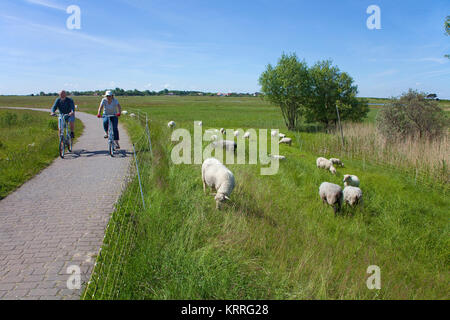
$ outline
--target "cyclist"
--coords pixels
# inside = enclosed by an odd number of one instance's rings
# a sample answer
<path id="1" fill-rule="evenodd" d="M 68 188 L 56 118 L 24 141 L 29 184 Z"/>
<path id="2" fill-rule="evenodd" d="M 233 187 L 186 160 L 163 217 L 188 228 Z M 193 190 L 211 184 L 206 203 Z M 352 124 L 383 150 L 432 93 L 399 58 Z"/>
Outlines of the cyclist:
<path id="1" fill-rule="evenodd" d="M 59 98 L 56 99 L 52 108 L 51 109 L 51 115 L 55 117 L 55 113 L 56 109 L 58 109 L 61 115 L 68 115 L 69 117 L 68 121 L 70 126 L 71 134 L 71 138 L 74 139 L 75 135 L 74 133 L 75 129 L 75 107 L 74 102 L 71 98 L 67 97 L 67 95 L 66 91 L 62 90 L 59 95 Z M 62 129 L 60 127 L 59 129 L 59 134 L 61 134 L 60 130 Z"/>
<path id="2" fill-rule="evenodd" d="M 119 139 L 118 122 L 118 118 L 121 114 L 121 106 L 118 101 L 118 100 L 114 98 L 112 91 L 108 90 L 105 94 L 100 104 L 97 117 L 101 118 L 102 111 L 104 108 L 103 116 L 115 116 L 111 118 L 111 122 L 113 126 L 114 138 L 115 148 L 120 150 Z M 103 117 L 103 125 L 105 133 L 104 138 L 108 138 L 108 129 L 109 122 L 107 117 Z"/>

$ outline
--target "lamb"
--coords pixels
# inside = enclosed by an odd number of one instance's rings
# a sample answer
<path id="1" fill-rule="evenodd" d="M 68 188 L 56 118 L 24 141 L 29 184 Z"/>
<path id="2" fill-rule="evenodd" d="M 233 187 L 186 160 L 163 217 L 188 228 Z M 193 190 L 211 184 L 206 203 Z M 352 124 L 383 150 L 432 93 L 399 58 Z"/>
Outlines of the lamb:
<path id="1" fill-rule="evenodd" d="M 336 170 L 331 161 L 325 158 L 321 157 L 320 157 L 316 159 L 316 164 L 318 168 L 329 170 L 332 174 L 336 174 Z"/>
<path id="2" fill-rule="evenodd" d="M 251 134 L 249 134 L 251 133 L 247 131 L 243 136 L 244 139 L 249 139 Z"/>
<path id="3" fill-rule="evenodd" d="M 338 185 L 332 183 L 326 182 L 324 182 L 320 185 L 319 190 L 319 194 L 323 202 L 333 207 L 335 215 L 341 208 L 342 201 L 343 197 L 343 193 L 342 188 Z"/>
<path id="4" fill-rule="evenodd" d="M 285 160 L 286 158 L 285 156 L 279 155 L 270 155 L 271 158 L 281 160 Z"/>
<path id="5" fill-rule="evenodd" d="M 176 125 L 177 124 L 173 121 L 171 121 L 168 123 L 168 127 L 170 128 L 174 128 Z"/>
<path id="6" fill-rule="evenodd" d="M 220 147 L 224 148 L 229 151 L 235 151 L 237 148 L 237 144 L 235 141 L 225 140 L 219 140 L 221 141 L 216 141 L 212 143 L 213 147 L 216 148 Z"/>
<path id="7" fill-rule="evenodd" d="M 206 186 L 210 187 L 216 190 L 215 198 L 216 204 L 216 209 L 220 209 L 222 205 L 225 200 L 230 200 L 229 196 L 230 196 L 235 186 L 235 179 L 233 173 L 227 168 L 218 160 L 214 158 L 208 158 L 203 162 L 202 169 L 202 179 L 204 192 L 206 193 Z"/>
<path id="8" fill-rule="evenodd" d="M 127 115 L 128 113 L 128 111 L 124 110 L 122 111 L 122 115 Z"/>
<path id="9" fill-rule="evenodd" d="M 344 165 L 340 159 L 334 158 L 330 158 L 332 159 L 328 159 L 332 162 L 333 165 L 337 165 L 343 167 L 344 167 Z"/>
<path id="10" fill-rule="evenodd" d="M 351 175 L 347 174 L 345 175 L 343 180 L 345 188 L 346 187 L 348 186 L 359 187 L 360 183 L 360 181 L 358 177 L 354 175 Z"/>
<path id="11" fill-rule="evenodd" d="M 362 203 L 362 195 L 363 197 L 362 191 L 360 188 L 351 186 L 346 186 L 348 187 L 345 187 L 343 192 L 343 196 L 345 203 L 351 206 L 353 206 L 359 203 Z"/>
<path id="12" fill-rule="evenodd" d="M 288 144 L 290 147 L 292 144 L 292 139 L 290 138 L 282 138 L 279 142 L 279 144 Z"/>
<path id="13" fill-rule="evenodd" d="M 133 113 L 131 113 L 130 116 L 131 117 L 133 118 L 137 116 Z"/>

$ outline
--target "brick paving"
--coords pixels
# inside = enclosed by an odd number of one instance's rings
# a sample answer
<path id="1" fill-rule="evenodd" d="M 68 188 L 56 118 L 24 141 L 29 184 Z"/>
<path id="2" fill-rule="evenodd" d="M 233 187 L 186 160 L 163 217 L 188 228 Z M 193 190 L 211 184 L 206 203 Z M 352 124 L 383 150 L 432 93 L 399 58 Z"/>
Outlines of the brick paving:
<path id="1" fill-rule="evenodd" d="M 100 120 L 94 116 L 77 111 L 76 117 L 82 121 L 85 127 L 84 132 L 74 145 L 72 154 L 66 154 L 65 159 L 56 159 L 51 165 L 0 202 L 0 300 L 13 299 L 79 299 L 83 289 L 91 274 L 97 253 L 102 243 L 107 223 L 122 189 L 132 156 L 132 148 L 124 127 L 120 127 L 121 141 L 121 154 L 112 159 L 107 152 L 107 144 Z M 69 290 L 66 284 L 70 276 L 67 272 L 67 268 L 74 265 L 81 269 L 81 289 Z"/>

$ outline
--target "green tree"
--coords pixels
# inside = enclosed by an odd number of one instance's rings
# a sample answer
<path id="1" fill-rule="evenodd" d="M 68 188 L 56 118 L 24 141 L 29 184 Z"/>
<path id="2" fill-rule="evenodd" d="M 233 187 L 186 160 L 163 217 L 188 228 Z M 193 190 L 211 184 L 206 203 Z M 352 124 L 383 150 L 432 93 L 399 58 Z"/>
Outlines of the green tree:
<path id="1" fill-rule="evenodd" d="M 358 121 L 366 117 L 369 110 L 366 100 L 358 100 L 356 96 L 358 92 L 357 87 L 354 83 L 353 79 L 345 72 L 341 72 L 337 66 L 333 66 L 331 61 L 327 60 L 317 62 L 310 70 L 310 75 L 312 83 L 312 92 L 306 110 L 306 120 L 309 122 L 319 122 L 325 125 L 326 129 L 332 124 L 336 125 L 338 119 L 337 117 L 336 106 L 340 107 L 339 108 L 341 120 L 349 120 Z"/>
<path id="2" fill-rule="evenodd" d="M 299 120 L 303 113 L 311 92 L 310 77 L 306 63 L 298 60 L 296 54 L 287 55 L 283 54 L 275 67 L 269 64 L 266 69 L 259 78 L 259 84 L 266 100 L 280 107 L 286 125 L 289 130 L 295 130 Z"/>

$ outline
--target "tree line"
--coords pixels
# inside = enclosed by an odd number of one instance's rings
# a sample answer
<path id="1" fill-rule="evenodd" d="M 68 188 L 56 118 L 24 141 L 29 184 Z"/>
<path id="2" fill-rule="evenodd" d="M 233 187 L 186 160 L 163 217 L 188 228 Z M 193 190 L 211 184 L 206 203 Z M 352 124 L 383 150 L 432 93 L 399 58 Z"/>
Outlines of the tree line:
<path id="1" fill-rule="evenodd" d="M 186 96 L 217 96 L 217 93 L 197 91 L 171 90 L 166 89 L 159 91 L 153 91 L 147 90 L 141 91 L 136 89 L 132 90 L 125 90 L 120 88 L 116 88 L 112 90 L 116 96 L 163 96 L 167 95 Z M 106 90 L 77 91 L 67 91 L 68 95 L 79 96 L 93 96 L 97 95 L 99 96 L 103 95 Z M 241 97 L 259 95 L 259 93 L 230 93 L 226 96 L 235 97 Z M 58 96 L 59 94 L 55 92 L 51 93 L 40 92 L 37 96 Z M 35 94 L 31 94 L 31 96 L 35 96 Z"/>

